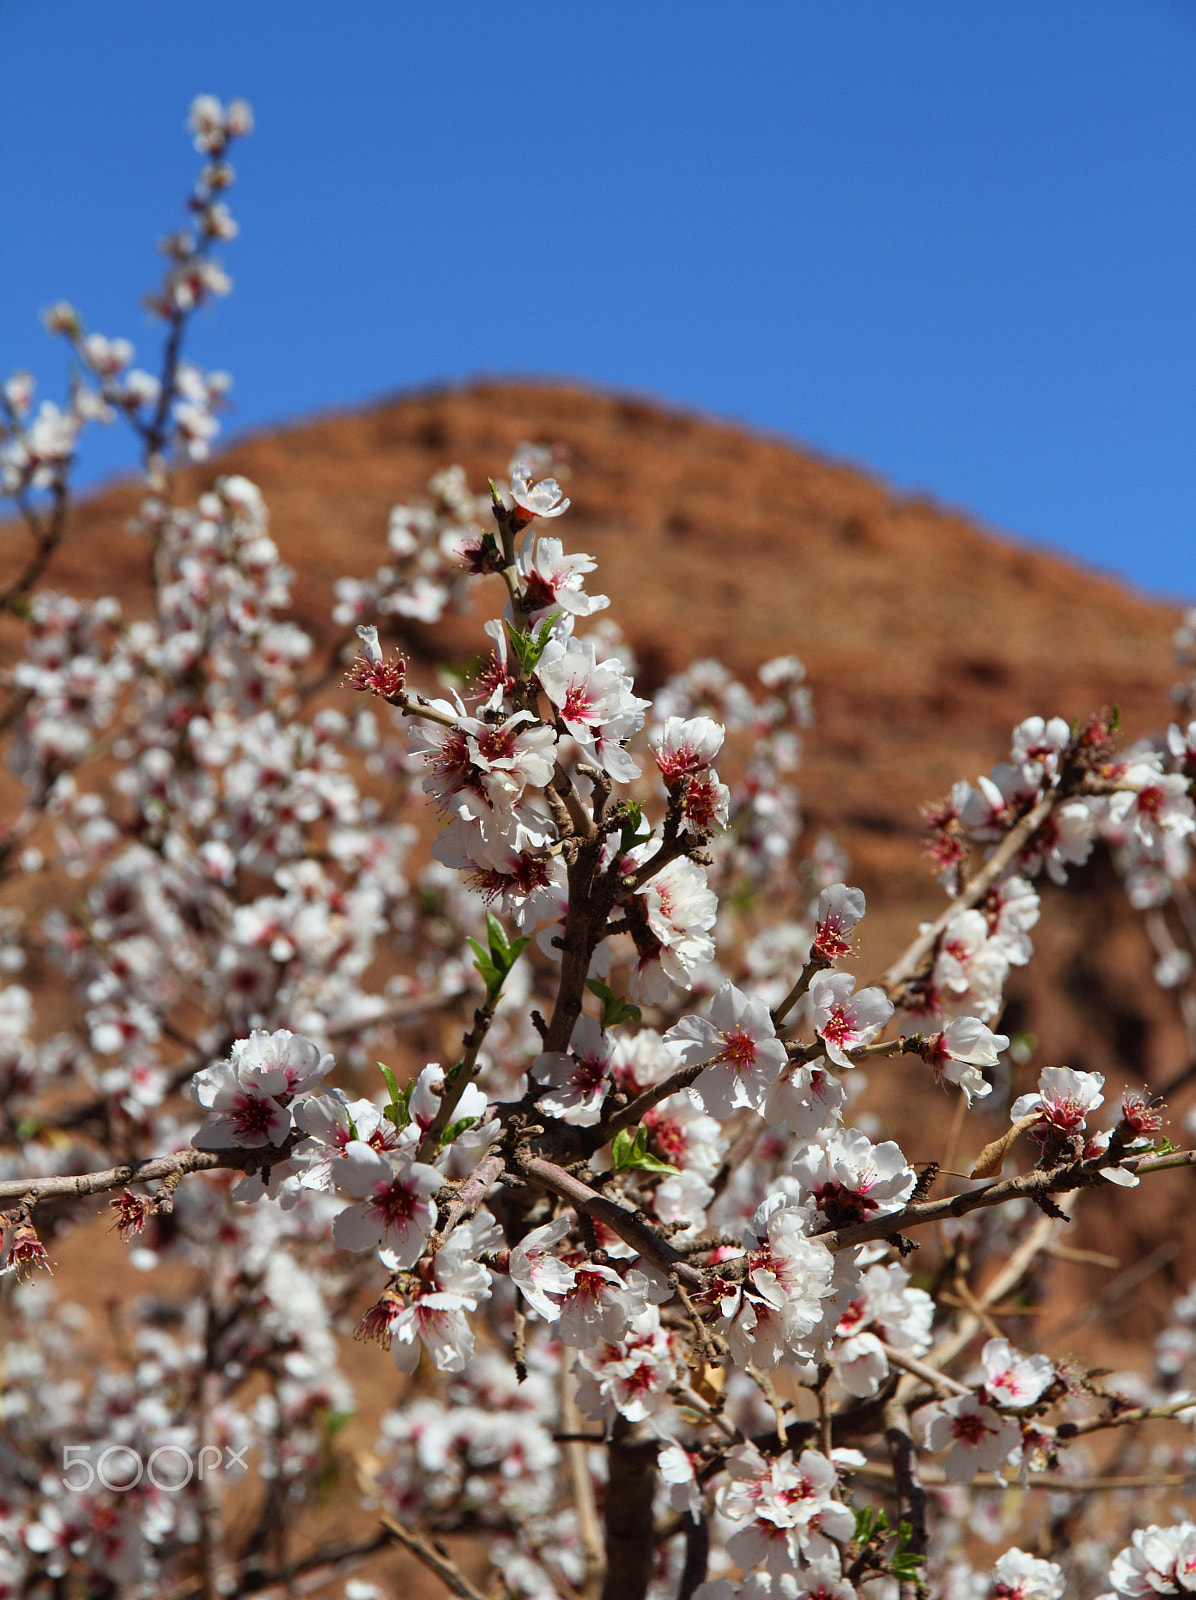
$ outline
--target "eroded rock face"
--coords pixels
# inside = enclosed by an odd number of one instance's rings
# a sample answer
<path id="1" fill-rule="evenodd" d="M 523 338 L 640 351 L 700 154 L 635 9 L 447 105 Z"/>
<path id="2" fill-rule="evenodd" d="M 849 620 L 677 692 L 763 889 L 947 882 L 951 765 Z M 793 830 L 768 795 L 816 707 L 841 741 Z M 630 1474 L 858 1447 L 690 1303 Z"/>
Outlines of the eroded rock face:
<path id="1" fill-rule="evenodd" d="M 821 460 L 789 444 L 638 400 L 562 386 L 489 383 L 408 397 L 245 440 L 182 478 L 189 493 L 223 473 L 242 472 L 261 486 L 284 560 L 296 570 L 296 613 L 324 645 L 334 638 L 330 604 L 336 576 L 371 573 L 384 558 L 387 515 L 393 503 L 421 495 L 432 472 L 458 461 L 476 487 L 500 473 L 520 441 L 559 443 L 571 461 L 571 512 L 552 530 L 598 559 L 597 583 L 639 656 L 642 692 L 697 656 L 716 655 L 742 675 L 770 657 L 793 651 L 806 663 L 816 711 L 799 779 L 809 820 L 835 830 L 868 897 L 861 969 L 875 972 L 943 900 L 921 848 L 920 805 L 1005 758 L 1012 725 L 1031 713 L 1078 718 L 1116 702 L 1131 738 L 1166 727 L 1177 608 L 1146 598 L 1097 573 L 999 537 L 924 499 L 902 499 L 864 472 Z M 1186 1063 L 1189 1046 L 1172 1000 L 1152 985 L 1150 948 L 1107 864 L 1095 863 L 1062 891 L 1046 891 L 1033 964 L 1014 975 L 1003 1030 L 1036 1035 L 1038 1064 L 1060 1062 L 1105 1073 L 1111 1089 L 1167 1083 Z M 46 586 L 84 594 L 118 592 L 134 613 L 145 596 L 143 546 L 124 530 L 139 494 L 123 483 L 82 502 Z M 896 1066 L 885 1126 L 919 1160 L 927 1129 L 949 1113 L 942 1097 L 902 1079 L 913 1067 Z M 471 655 L 477 648 L 476 623 L 460 617 L 429 631 L 411 623 L 405 641 L 412 654 Z M 1144 1237 L 1168 1202 L 1160 1184 L 1134 1199 Z M 16 564 L 23 547 L 5 529 L 0 570 Z M 11 622 L 0 628 L 0 650 L 10 658 L 16 637 Z"/>

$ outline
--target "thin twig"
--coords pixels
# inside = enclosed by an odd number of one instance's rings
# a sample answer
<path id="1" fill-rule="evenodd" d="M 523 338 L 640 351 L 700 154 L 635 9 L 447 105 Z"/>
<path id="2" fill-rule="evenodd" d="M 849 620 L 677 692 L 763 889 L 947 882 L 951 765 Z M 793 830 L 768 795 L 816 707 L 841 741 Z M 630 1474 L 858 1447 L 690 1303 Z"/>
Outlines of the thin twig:
<path id="1" fill-rule="evenodd" d="M 1059 1423 L 1054 1432 L 1057 1439 L 1068 1439 L 1148 1421 L 1173 1419 L 1196 1410 L 1196 1398 L 1189 1398 L 1156 1407 L 1139 1407 L 1110 1416 L 1086 1418 L 1080 1421 Z"/>
<path id="2" fill-rule="evenodd" d="M 1024 1176 L 998 1181 L 945 1199 L 915 1203 L 898 1212 L 885 1214 L 872 1220 L 816 1235 L 834 1252 L 938 1220 L 960 1217 L 978 1209 L 999 1205 L 1015 1199 L 1044 1198 L 1093 1185 L 1106 1167 L 1120 1164 L 1121 1169 L 1142 1175 L 1185 1166 L 1196 1166 L 1196 1149 L 1162 1155 L 1131 1158 L 1115 1163 L 1102 1156 L 1075 1162 L 1051 1171 L 1035 1171 Z"/>
<path id="3" fill-rule="evenodd" d="M 949 1393 L 956 1396 L 972 1393 L 969 1387 L 945 1375 L 926 1363 L 903 1352 L 882 1341 L 882 1347 L 890 1365 L 920 1378 L 934 1389 L 936 1393 Z"/>
<path id="4" fill-rule="evenodd" d="M 521 1154 L 516 1157 L 515 1164 L 519 1171 L 532 1182 L 564 1199 L 580 1213 L 602 1223 L 616 1233 L 640 1255 L 668 1277 L 674 1275 L 691 1291 L 700 1291 L 706 1286 L 703 1274 L 632 1213 L 596 1191 L 560 1167 L 544 1158 Z"/>
<path id="5" fill-rule="evenodd" d="M 1196 1476 L 1189 1474 L 1127 1476 L 1114 1478 L 1069 1478 L 1057 1473 L 1029 1473 L 1024 1481 L 1018 1479 L 1018 1487 L 1046 1490 L 1056 1493 L 1071 1493 L 1187 1487 L 1196 1481 Z M 854 1476 L 891 1485 L 895 1482 L 892 1466 L 882 1463 L 869 1462 L 852 1470 Z M 970 1488 L 1008 1492 L 1010 1485 L 989 1472 L 980 1472 L 971 1480 Z M 951 1484 L 942 1468 L 931 1465 L 920 1467 L 920 1476 L 927 1487 L 947 1486 Z"/>
<path id="6" fill-rule="evenodd" d="M 942 933 L 956 915 L 974 906 L 1003 874 L 1006 868 L 1029 842 L 1064 797 L 1060 789 L 1050 791 L 1009 831 L 984 864 L 928 928 L 914 939 L 882 975 L 880 982 L 892 998 L 916 974 Z"/>
<path id="7" fill-rule="evenodd" d="M 228 1149 L 216 1151 L 184 1150 L 172 1155 L 162 1156 L 82 1175 L 34 1177 L 0 1181 L 0 1202 L 25 1202 L 36 1204 L 51 1199 L 77 1199 L 123 1187 L 129 1184 L 179 1178 L 190 1173 L 227 1169 L 248 1172 L 264 1170 L 287 1159 L 297 1144 L 308 1136 L 300 1133 L 281 1146 L 258 1149 Z"/>
<path id="8" fill-rule="evenodd" d="M 435 1548 L 423 1537 L 410 1531 L 388 1515 L 382 1514 L 379 1520 L 390 1536 L 410 1551 L 418 1560 L 439 1577 L 450 1591 L 466 1600 L 486 1600 L 484 1594 L 470 1582 L 448 1556 Z"/>

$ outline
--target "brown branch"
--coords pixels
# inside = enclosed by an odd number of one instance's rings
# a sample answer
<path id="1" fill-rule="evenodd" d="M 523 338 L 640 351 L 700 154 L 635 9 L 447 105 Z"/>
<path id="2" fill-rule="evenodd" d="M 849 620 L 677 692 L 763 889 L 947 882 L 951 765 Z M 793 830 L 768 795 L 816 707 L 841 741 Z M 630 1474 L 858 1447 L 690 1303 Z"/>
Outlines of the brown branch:
<path id="1" fill-rule="evenodd" d="M 980 1305 L 991 1311 L 999 1300 L 1017 1286 L 1042 1251 L 1048 1248 L 1062 1224 L 1055 1218 L 1040 1216 L 1029 1233 L 992 1277 L 977 1297 Z M 979 1318 L 970 1312 L 957 1323 L 955 1330 L 926 1356 L 926 1365 L 940 1369 L 946 1366 L 965 1349 L 981 1325 Z M 1079 1192 L 1074 1191 L 1063 1198 L 1060 1209 L 1069 1214 L 1078 1200 Z"/>
<path id="2" fill-rule="evenodd" d="M 661 1101 L 688 1087 L 712 1063 L 704 1061 L 683 1066 L 661 1082 L 646 1089 L 627 1105 L 591 1130 L 586 1130 L 585 1143 L 593 1150 L 599 1149 L 621 1131 L 639 1124 L 645 1114 Z"/>
<path id="3" fill-rule="evenodd" d="M 559 1369 L 559 1388 L 560 1436 L 564 1444 L 564 1451 L 583 1555 L 583 1578 L 581 1592 L 584 1600 L 598 1600 L 604 1582 L 606 1562 L 594 1485 L 589 1465 L 588 1444 L 582 1441 L 580 1433 L 580 1415 L 576 1400 L 573 1370 L 574 1350 L 563 1346 Z"/>
<path id="4" fill-rule="evenodd" d="M 668 1277 L 674 1276 L 692 1292 L 705 1289 L 704 1275 L 631 1212 L 593 1189 L 560 1167 L 542 1157 L 520 1154 L 515 1157 L 515 1166 L 529 1181 L 565 1200 L 580 1214 L 602 1223 L 616 1233 L 640 1255 Z"/>
<path id="5" fill-rule="evenodd" d="M 925 1555 L 927 1547 L 926 1510 L 926 1493 L 920 1479 L 918 1462 L 912 1439 L 910 1419 L 905 1407 L 895 1395 L 884 1407 L 885 1439 L 890 1457 L 898 1501 L 899 1519 L 909 1524 L 910 1534 L 905 1550 L 911 1555 Z M 918 1579 L 901 1579 L 900 1592 L 904 1600 L 910 1600 L 918 1594 L 920 1586 Z"/>
<path id="6" fill-rule="evenodd" d="M 1029 1473 L 1025 1480 L 1019 1478 L 1017 1486 L 1059 1493 L 1080 1493 L 1134 1489 L 1179 1488 L 1191 1485 L 1194 1480 L 1191 1474 L 1148 1476 L 1067 1478 L 1057 1473 Z M 870 1462 L 852 1469 L 854 1476 L 891 1485 L 895 1482 L 893 1468 L 888 1464 Z M 970 1488 L 1008 1492 L 1009 1484 L 1000 1480 L 991 1472 L 980 1472 L 971 1480 Z M 928 1487 L 951 1486 L 942 1468 L 931 1465 L 920 1469 L 920 1475 Z"/>
<path id="7" fill-rule="evenodd" d="M 750 1157 L 766 1127 L 764 1120 L 758 1113 L 749 1111 L 745 1118 L 712 1182 L 715 1200 L 721 1195 L 735 1170 Z"/>
<path id="8" fill-rule="evenodd" d="M 420 1535 L 413 1533 L 388 1515 L 382 1514 L 379 1520 L 390 1536 L 406 1548 L 444 1583 L 451 1592 L 465 1600 L 487 1600 L 482 1592 L 467 1579 L 452 1560 Z"/>
<path id="9" fill-rule="evenodd" d="M 470 1176 L 461 1185 L 448 1203 L 443 1222 L 429 1240 L 428 1253 L 433 1255 L 457 1225 L 474 1214 L 505 1167 L 505 1159 L 499 1151 L 492 1149 L 484 1155 Z"/>
<path id="10" fill-rule="evenodd" d="M 544 1051 L 565 1053 L 582 1007 L 591 958 L 605 928 L 618 889 L 613 867 L 605 874 L 601 873 L 602 838 L 590 823 L 591 836 L 571 846 L 573 853 L 568 862 L 568 900 L 561 952 L 561 972 L 553 1010 L 544 1039 Z"/>
<path id="11" fill-rule="evenodd" d="M 217 1151 L 185 1150 L 172 1155 L 156 1157 L 82 1175 L 35 1177 L 0 1181 L 0 1205 L 6 1202 L 35 1205 L 50 1199 L 79 1199 L 136 1183 L 178 1179 L 187 1174 L 224 1169 L 252 1172 L 264 1170 L 286 1160 L 306 1134 L 290 1135 L 282 1146 L 257 1149 L 233 1149 Z"/>
<path id="12" fill-rule="evenodd" d="M 19 612 L 24 598 L 40 579 L 62 539 L 65 529 L 69 492 L 66 482 L 60 479 L 52 487 L 52 504 L 49 514 L 44 518 L 37 513 L 23 493 L 17 497 L 18 508 L 35 542 L 35 547 L 21 572 L 0 594 L 0 608 Z"/>
<path id="13" fill-rule="evenodd" d="M 831 963 L 825 957 L 812 955 L 793 986 L 771 1014 L 774 1027 L 780 1029 L 786 1017 L 808 989 L 813 978 L 818 972 L 826 970 Z"/>
<path id="14" fill-rule="evenodd" d="M 941 1373 L 931 1366 L 881 1341 L 883 1350 L 890 1365 L 921 1379 L 932 1387 L 936 1393 L 946 1392 L 956 1396 L 969 1394 L 973 1391 L 966 1385 Z"/>
<path id="15" fill-rule="evenodd" d="M 478 1074 L 478 1055 L 488 1032 L 501 994 L 501 988 L 488 994 L 483 1004 L 475 1010 L 472 1030 L 464 1037 L 462 1058 L 445 1077 L 440 1104 L 418 1147 L 416 1160 L 425 1162 L 437 1152 L 441 1138 L 450 1125 L 454 1113 L 466 1089 Z"/>
<path id="16" fill-rule="evenodd" d="M 941 1200 L 918 1202 L 898 1212 L 884 1214 L 867 1222 L 815 1234 L 834 1252 L 931 1222 L 960 1217 L 975 1210 L 1025 1198 L 1033 1200 L 1092 1186 L 1105 1168 L 1118 1165 L 1102 1156 L 1047 1171 L 1036 1171 L 1026 1175 L 997 1182 Z M 1133 1158 L 1119 1162 L 1123 1169 L 1141 1174 L 1196 1164 L 1196 1149 L 1162 1155 Z"/>
<path id="17" fill-rule="evenodd" d="M 1060 1423 L 1055 1430 L 1056 1439 L 1066 1440 L 1093 1433 L 1153 1420 L 1170 1420 L 1196 1410 L 1196 1398 L 1190 1397 L 1184 1400 L 1155 1407 L 1138 1407 L 1112 1416 L 1087 1418 L 1080 1421 Z"/>
<path id="18" fill-rule="evenodd" d="M 601 1600 L 644 1600 L 652 1574 L 655 1551 L 653 1502 L 656 1479 L 656 1459 L 660 1441 L 641 1423 L 630 1423 L 621 1415 L 616 1419 L 608 1448 L 609 1473 L 604 1505 L 607 1569 Z"/>

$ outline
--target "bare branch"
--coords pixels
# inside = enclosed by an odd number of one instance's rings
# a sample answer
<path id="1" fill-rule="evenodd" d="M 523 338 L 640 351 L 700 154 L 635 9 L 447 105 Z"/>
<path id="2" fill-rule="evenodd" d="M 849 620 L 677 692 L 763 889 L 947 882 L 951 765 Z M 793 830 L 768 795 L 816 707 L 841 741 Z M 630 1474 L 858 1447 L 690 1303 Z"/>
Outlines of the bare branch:
<path id="1" fill-rule="evenodd" d="M 450 1591 L 464 1600 L 486 1600 L 484 1594 L 465 1577 L 453 1561 L 423 1537 L 410 1531 L 390 1516 L 383 1514 L 379 1520 L 390 1536 L 408 1550 L 443 1582 Z"/>

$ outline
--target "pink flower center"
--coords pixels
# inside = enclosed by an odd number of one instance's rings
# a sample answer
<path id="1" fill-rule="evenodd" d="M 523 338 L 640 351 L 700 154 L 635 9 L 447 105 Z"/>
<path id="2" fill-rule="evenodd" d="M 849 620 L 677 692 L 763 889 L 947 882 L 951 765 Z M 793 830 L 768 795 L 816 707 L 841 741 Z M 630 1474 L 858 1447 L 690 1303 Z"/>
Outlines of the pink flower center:
<path id="1" fill-rule="evenodd" d="M 577 1304 L 593 1306 L 600 1302 L 604 1293 L 610 1286 L 599 1274 L 580 1269 L 577 1273 L 574 1287 L 566 1298 Z"/>
<path id="2" fill-rule="evenodd" d="M 1148 785 L 1139 792 L 1136 803 L 1138 811 L 1157 820 L 1166 803 L 1166 796 L 1164 790 L 1158 785 Z"/>
<path id="3" fill-rule="evenodd" d="M 813 1192 L 817 1207 L 831 1220 L 853 1216 L 862 1219 L 878 1209 L 877 1203 L 869 1199 L 863 1191 L 851 1189 L 837 1182 L 829 1182 L 815 1188 Z"/>
<path id="4" fill-rule="evenodd" d="M 865 1315 L 864 1303 L 860 1301 L 852 1301 L 841 1318 L 836 1331 L 842 1336 L 847 1337 L 862 1325 Z"/>
<path id="5" fill-rule="evenodd" d="M 966 1412 L 952 1419 L 952 1432 L 957 1440 L 974 1448 L 978 1447 L 983 1441 L 985 1435 L 994 1432 L 977 1412 Z"/>
<path id="6" fill-rule="evenodd" d="M 829 961 L 850 953 L 851 949 L 850 942 L 843 936 L 842 915 L 832 912 L 824 922 L 818 924 L 813 943 L 813 952 Z"/>
<path id="7" fill-rule="evenodd" d="M 819 1031 L 825 1041 L 843 1047 L 854 1042 L 857 1036 L 855 1022 L 841 1003 L 832 1008 L 829 1015 Z"/>
<path id="8" fill-rule="evenodd" d="M 265 1139 L 269 1137 L 269 1131 L 279 1108 L 273 1099 L 264 1099 L 254 1096 L 243 1095 L 238 1097 L 233 1114 L 233 1121 L 239 1138 L 252 1139 Z"/>
<path id="9" fill-rule="evenodd" d="M 1070 1131 L 1081 1125 L 1085 1119 L 1087 1107 L 1076 1095 L 1061 1095 L 1043 1101 L 1043 1110 L 1052 1125 L 1064 1131 Z"/>
<path id="10" fill-rule="evenodd" d="M 568 689 L 562 709 L 562 716 L 566 723 L 578 722 L 588 724 L 596 723 L 598 719 L 594 709 L 593 700 L 586 685 L 582 683 L 573 683 Z"/>
<path id="11" fill-rule="evenodd" d="M 557 591 L 557 583 L 544 577 L 541 573 L 533 569 L 528 575 L 526 582 L 526 599 L 535 610 L 552 604 L 555 600 Z"/>
<path id="12" fill-rule="evenodd" d="M 605 1081 L 607 1074 L 607 1062 L 603 1059 L 595 1056 L 575 1058 L 576 1063 L 572 1077 L 572 1086 L 586 1093 L 592 1093 Z"/>
<path id="13" fill-rule="evenodd" d="M 380 1182 L 375 1186 L 371 1207 L 388 1229 L 404 1229 L 411 1221 L 416 1211 L 417 1195 L 397 1178 L 388 1183 Z"/>
<path id="14" fill-rule="evenodd" d="M 751 1035 L 741 1030 L 732 1030 L 721 1035 L 724 1044 L 718 1060 L 740 1073 L 752 1068 L 756 1061 L 756 1042 Z"/>
<path id="15" fill-rule="evenodd" d="M 518 726 L 504 726 L 489 729 L 479 736 L 476 741 L 480 752 L 489 761 L 509 760 L 517 747 L 519 731 Z"/>

